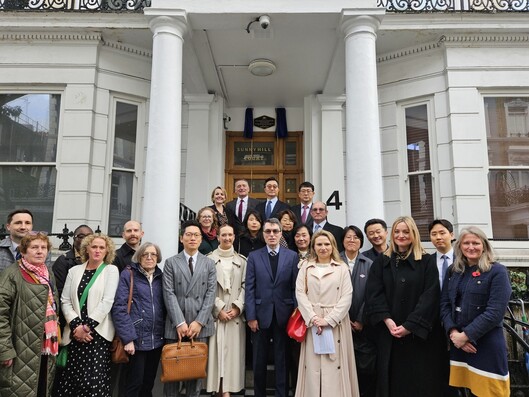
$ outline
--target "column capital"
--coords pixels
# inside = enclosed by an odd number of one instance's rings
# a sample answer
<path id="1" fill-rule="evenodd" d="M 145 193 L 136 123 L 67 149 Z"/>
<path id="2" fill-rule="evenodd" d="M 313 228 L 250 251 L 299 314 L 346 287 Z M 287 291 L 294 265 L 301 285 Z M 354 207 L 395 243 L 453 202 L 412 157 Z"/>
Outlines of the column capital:
<path id="1" fill-rule="evenodd" d="M 340 25 L 341 30 L 347 38 L 349 36 L 358 33 L 370 33 L 375 35 L 385 14 L 386 10 L 382 8 L 373 7 L 375 8 L 366 8 L 346 9 L 342 10 Z"/>
<path id="2" fill-rule="evenodd" d="M 177 36 L 182 39 L 187 31 L 188 29 L 187 16 L 185 11 L 181 10 L 177 10 L 177 12 L 172 12 L 168 15 L 152 15 L 150 16 L 146 13 L 149 19 L 149 26 L 152 32 L 154 37 L 158 34 L 162 33 L 166 33 L 171 34 Z"/>
<path id="3" fill-rule="evenodd" d="M 334 95 L 322 94 L 318 94 L 316 97 L 321 105 L 322 111 L 337 110 L 341 111 L 346 100 L 346 95 Z"/>
<path id="4" fill-rule="evenodd" d="M 188 105 L 190 110 L 209 110 L 211 104 L 215 98 L 215 94 L 189 94 L 184 96 L 184 100 Z"/>

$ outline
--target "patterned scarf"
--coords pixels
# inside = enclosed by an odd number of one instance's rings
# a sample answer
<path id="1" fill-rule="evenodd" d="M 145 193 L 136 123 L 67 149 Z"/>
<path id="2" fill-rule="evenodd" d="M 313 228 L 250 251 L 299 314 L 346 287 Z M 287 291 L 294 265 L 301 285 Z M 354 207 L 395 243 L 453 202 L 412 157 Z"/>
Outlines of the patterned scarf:
<path id="1" fill-rule="evenodd" d="M 201 228 L 202 231 L 205 236 L 206 234 L 207 239 L 210 241 L 215 240 L 217 237 L 217 231 L 215 228 L 211 228 L 209 232 L 207 231 L 203 228 Z"/>
<path id="2" fill-rule="evenodd" d="M 25 272 L 29 274 L 34 281 L 39 284 L 43 284 L 48 286 L 48 297 L 46 311 L 46 316 L 44 325 L 45 337 L 43 341 L 42 349 L 41 353 L 45 355 L 51 355 L 55 356 L 58 354 L 59 336 L 58 319 L 56 309 L 56 304 L 54 299 L 52 287 L 49 278 L 49 272 L 47 266 L 43 264 L 36 265 L 28 263 L 23 257 L 19 263 L 19 265 Z"/>

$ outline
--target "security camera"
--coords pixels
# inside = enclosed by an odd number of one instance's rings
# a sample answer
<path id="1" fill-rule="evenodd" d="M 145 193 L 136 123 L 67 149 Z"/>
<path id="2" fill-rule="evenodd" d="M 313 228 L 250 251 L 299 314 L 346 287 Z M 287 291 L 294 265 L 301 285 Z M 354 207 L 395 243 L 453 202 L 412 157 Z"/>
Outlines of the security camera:
<path id="1" fill-rule="evenodd" d="M 269 27 L 270 23 L 270 17 L 267 15 L 263 15 L 259 17 L 259 22 L 262 29 L 266 29 Z"/>

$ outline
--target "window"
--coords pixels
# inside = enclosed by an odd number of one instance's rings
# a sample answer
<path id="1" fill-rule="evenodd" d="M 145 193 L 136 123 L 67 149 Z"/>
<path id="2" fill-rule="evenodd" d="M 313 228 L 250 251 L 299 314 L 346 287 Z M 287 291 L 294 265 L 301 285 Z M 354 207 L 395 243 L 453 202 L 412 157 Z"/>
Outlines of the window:
<path id="1" fill-rule="evenodd" d="M 133 196 L 136 168 L 136 145 L 138 122 L 138 105 L 117 101 L 116 100 L 115 107 L 114 138 L 112 172 L 111 180 L 110 199 L 109 224 L 108 228 L 110 236 L 121 236 L 123 224 L 132 218 Z"/>
<path id="2" fill-rule="evenodd" d="M 407 158 L 408 175 L 407 173 L 409 187 L 411 216 L 413 217 L 417 225 L 422 238 L 428 237 L 428 225 L 434 217 L 432 189 L 432 175 L 430 161 L 430 150 L 428 120 L 428 109 L 426 104 L 410 107 L 405 108 L 406 132 Z"/>
<path id="3" fill-rule="evenodd" d="M 26 208 L 31 210 L 34 216 L 34 229 L 51 231 L 53 220 L 56 180 L 56 160 L 61 97 L 57 94 L 35 93 L 12 93 L 10 94 L 0 94 L 0 223 L 5 222 L 8 214 L 16 208 Z"/>
<path id="4" fill-rule="evenodd" d="M 489 167 L 489 192 L 492 222 L 492 227 L 494 239 L 528 239 L 529 221 L 529 98 L 525 97 L 484 97 L 487 132 Z"/>

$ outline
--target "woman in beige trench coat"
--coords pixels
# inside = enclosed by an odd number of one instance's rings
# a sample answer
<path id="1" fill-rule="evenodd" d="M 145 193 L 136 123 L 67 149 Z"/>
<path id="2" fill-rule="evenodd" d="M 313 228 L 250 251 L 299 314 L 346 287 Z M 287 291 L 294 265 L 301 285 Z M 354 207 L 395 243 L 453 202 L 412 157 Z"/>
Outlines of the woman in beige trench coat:
<path id="1" fill-rule="evenodd" d="M 215 261 L 217 274 L 217 287 L 215 303 L 213 309 L 213 315 L 216 321 L 216 333 L 209 338 L 207 392 L 222 392 L 223 397 L 229 397 L 231 392 L 238 392 L 244 388 L 245 354 L 245 328 L 244 321 L 241 315 L 244 309 L 244 304 L 246 261 L 244 257 L 236 253 L 233 248 L 234 230 L 230 225 L 222 225 L 218 233 L 219 247 L 208 256 Z"/>
<path id="2" fill-rule="evenodd" d="M 314 234 L 311 245 L 311 259 L 302 263 L 296 282 L 296 296 L 299 309 L 308 327 L 305 341 L 301 345 L 301 351 L 296 392 L 295 397 L 320 397 L 324 393 L 329 396 L 338 397 L 355 397 L 359 395 L 352 337 L 348 313 L 352 298 L 352 286 L 348 267 L 341 261 L 334 238 L 328 231 L 319 231 Z M 335 349 L 335 354 L 315 354 L 312 327 L 316 327 L 318 336 L 327 327 L 331 327 Z"/>

